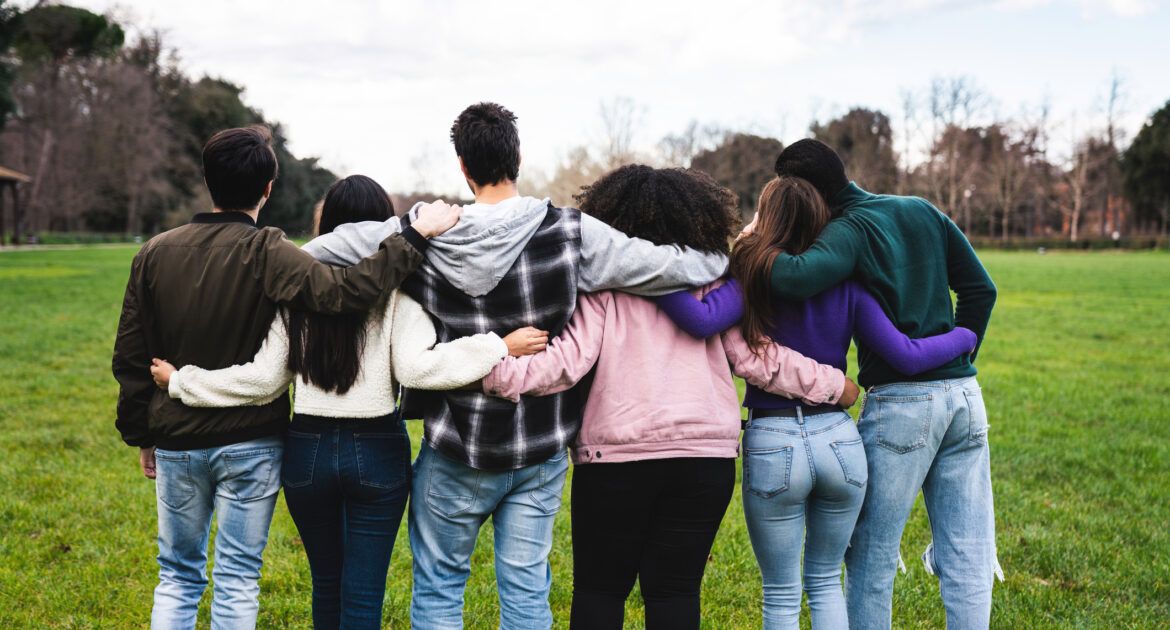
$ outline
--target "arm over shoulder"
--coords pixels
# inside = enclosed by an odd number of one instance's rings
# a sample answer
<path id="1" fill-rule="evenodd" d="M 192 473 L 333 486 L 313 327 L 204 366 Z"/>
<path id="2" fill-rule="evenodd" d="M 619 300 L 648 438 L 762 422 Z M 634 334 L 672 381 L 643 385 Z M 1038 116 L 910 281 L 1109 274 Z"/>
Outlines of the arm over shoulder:
<path id="1" fill-rule="evenodd" d="M 610 289 L 615 289 L 646 296 L 660 295 L 710 283 L 723 275 L 727 269 L 727 256 L 723 254 L 707 253 L 670 245 L 657 245 L 645 240 L 631 237 L 586 214 L 581 214 L 581 255 L 579 289 L 583 292 L 594 292 Z"/>
<path id="2" fill-rule="evenodd" d="M 496 333 L 479 334 L 437 344 L 437 334 L 434 322 L 419 303 L 399 290 L 391 300 L 391 352 L 392 372 L 399 383 L 408 388 L 432 390 L 446 390 L 458 388 L 483 378 L 508 354 L 507 346 Z"/>
<path id="3" fill-rule="evenodd" d="M 859 228 L 847 218 L 839 218 L 830 222 L 810 249 L 798 255 L 780 253 L 773 263 L 770 274 L 770 280 L 773 293 L 781 298 L 801 300 L 811 297 L 847 279 L 854 273 L 860 253 L 865 246 L 864 238 Z"/>

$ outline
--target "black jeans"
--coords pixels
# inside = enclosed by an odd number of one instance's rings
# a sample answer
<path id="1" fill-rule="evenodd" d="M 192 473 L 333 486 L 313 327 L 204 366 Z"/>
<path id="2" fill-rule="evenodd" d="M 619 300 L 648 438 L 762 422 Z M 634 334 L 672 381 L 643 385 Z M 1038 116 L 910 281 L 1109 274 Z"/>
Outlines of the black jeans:
<path id="1" fill-rule="evenodd" d="M 312 575 L 312 617 L 316 630 L 343 628 L 380 628 L 389 561 L 411 487 L 410 445 L 402 420 L 397 414 L 377 419 L 344 419 L 320 418 L 297 414 L 287 432 L 282 477 L 287 505 L 302 539 Z"/>
<path id="2" fill-rule="evenodd" d="M 575 630 L 622 628 L 625 601 L 638 578 L 645 604 L 646 628 L 677 630 L 700 628 L 700 585 L 717 530 L 731 498 L 735 481 L 735 460 L 728 458 L 680 458 L 619 463 L 589 464 L 574 468 L 571 499 L 574 587 L 570 625 Z"/>

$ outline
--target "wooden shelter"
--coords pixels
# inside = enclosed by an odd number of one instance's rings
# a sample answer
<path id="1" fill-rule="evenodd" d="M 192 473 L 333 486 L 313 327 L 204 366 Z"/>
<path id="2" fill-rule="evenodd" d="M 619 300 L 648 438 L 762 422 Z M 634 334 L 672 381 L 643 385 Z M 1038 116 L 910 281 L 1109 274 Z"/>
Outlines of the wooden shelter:
<path id="1" fill-rule="evenodd" d="M 5 205 L 4 200 L 4 192 L 10 192 L 12 203 L 12 212 L 13 220 L 12 235 L 9 242 L 14 245 L 19 244 L 23 225 L 23 214 L 17 187 L 32 181 L 31 177 L 17 171 L 0 166 L 0 245 L 4 244 L 6 230 L 4 216 Z"/>

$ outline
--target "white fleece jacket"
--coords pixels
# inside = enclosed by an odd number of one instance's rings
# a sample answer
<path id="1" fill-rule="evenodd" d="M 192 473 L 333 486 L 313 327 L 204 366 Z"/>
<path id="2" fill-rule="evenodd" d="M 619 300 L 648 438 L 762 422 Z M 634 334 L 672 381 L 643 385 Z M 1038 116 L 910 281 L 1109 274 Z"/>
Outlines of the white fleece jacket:
<path id="1" fill-rule="evenodd" d="M 301 379 L 295 382 L 294 412 L 332 418 L 374 418 L 392 413 L 396 409 L 397 382 L 409 388 L 437 390 L 453 389 L 481 379 L 508 354 L 507 346 L 499 336 L 493 333 L 475 335 L 436 345 L 436 330 L 429 316 L 417 302 L 400 291 L 395 291 L 388 300 L 384 313 L 372 313 L 368 321 L 365 349 L 356 383 L 343 395 L 325 391 Z M 286 391 L 295 376 L 288 369 L 289 340 L 283 317 L 277 315 L 260 349 L 250 363 L 214 370 L 188 365 L 171 374 L 169 395 L 192 407 L 225 407 L 261 405 L 270 402 Z"/>

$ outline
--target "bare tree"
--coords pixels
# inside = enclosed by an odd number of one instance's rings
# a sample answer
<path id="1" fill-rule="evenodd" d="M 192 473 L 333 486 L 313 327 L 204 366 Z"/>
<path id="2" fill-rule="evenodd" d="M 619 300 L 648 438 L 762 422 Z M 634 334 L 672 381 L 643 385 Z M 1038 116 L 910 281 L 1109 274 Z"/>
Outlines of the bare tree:
<path id="1" fill-rule="evenodd" d="M 608 170 L 635 160 L 634 138 L 643 121 L 645 109 L 628 97 L 617 97 L 607 102 L 602 102 L 599 107 L 602 137 L 600 145 L 601 161 Z"/>
<path id="2" fill-rule="evenodd" d="M 969 76 L 957 76 L 945 78 L 934 78 L 931 83 L 926 98 L 931 119 L 931 150 L 927 164 L 926 173 L 931 195 L 942 205 L 947 213 L 954 213 L 961 208 L 959 224 L 966 230 L 971 229 L 970 202 L 960 205 L 960 199 L 969 200 L 973 170 L 962 157 L 962 144 L 965 134 L 960 131 L 970 128 L 988 106 L 990 100 Z"/>

